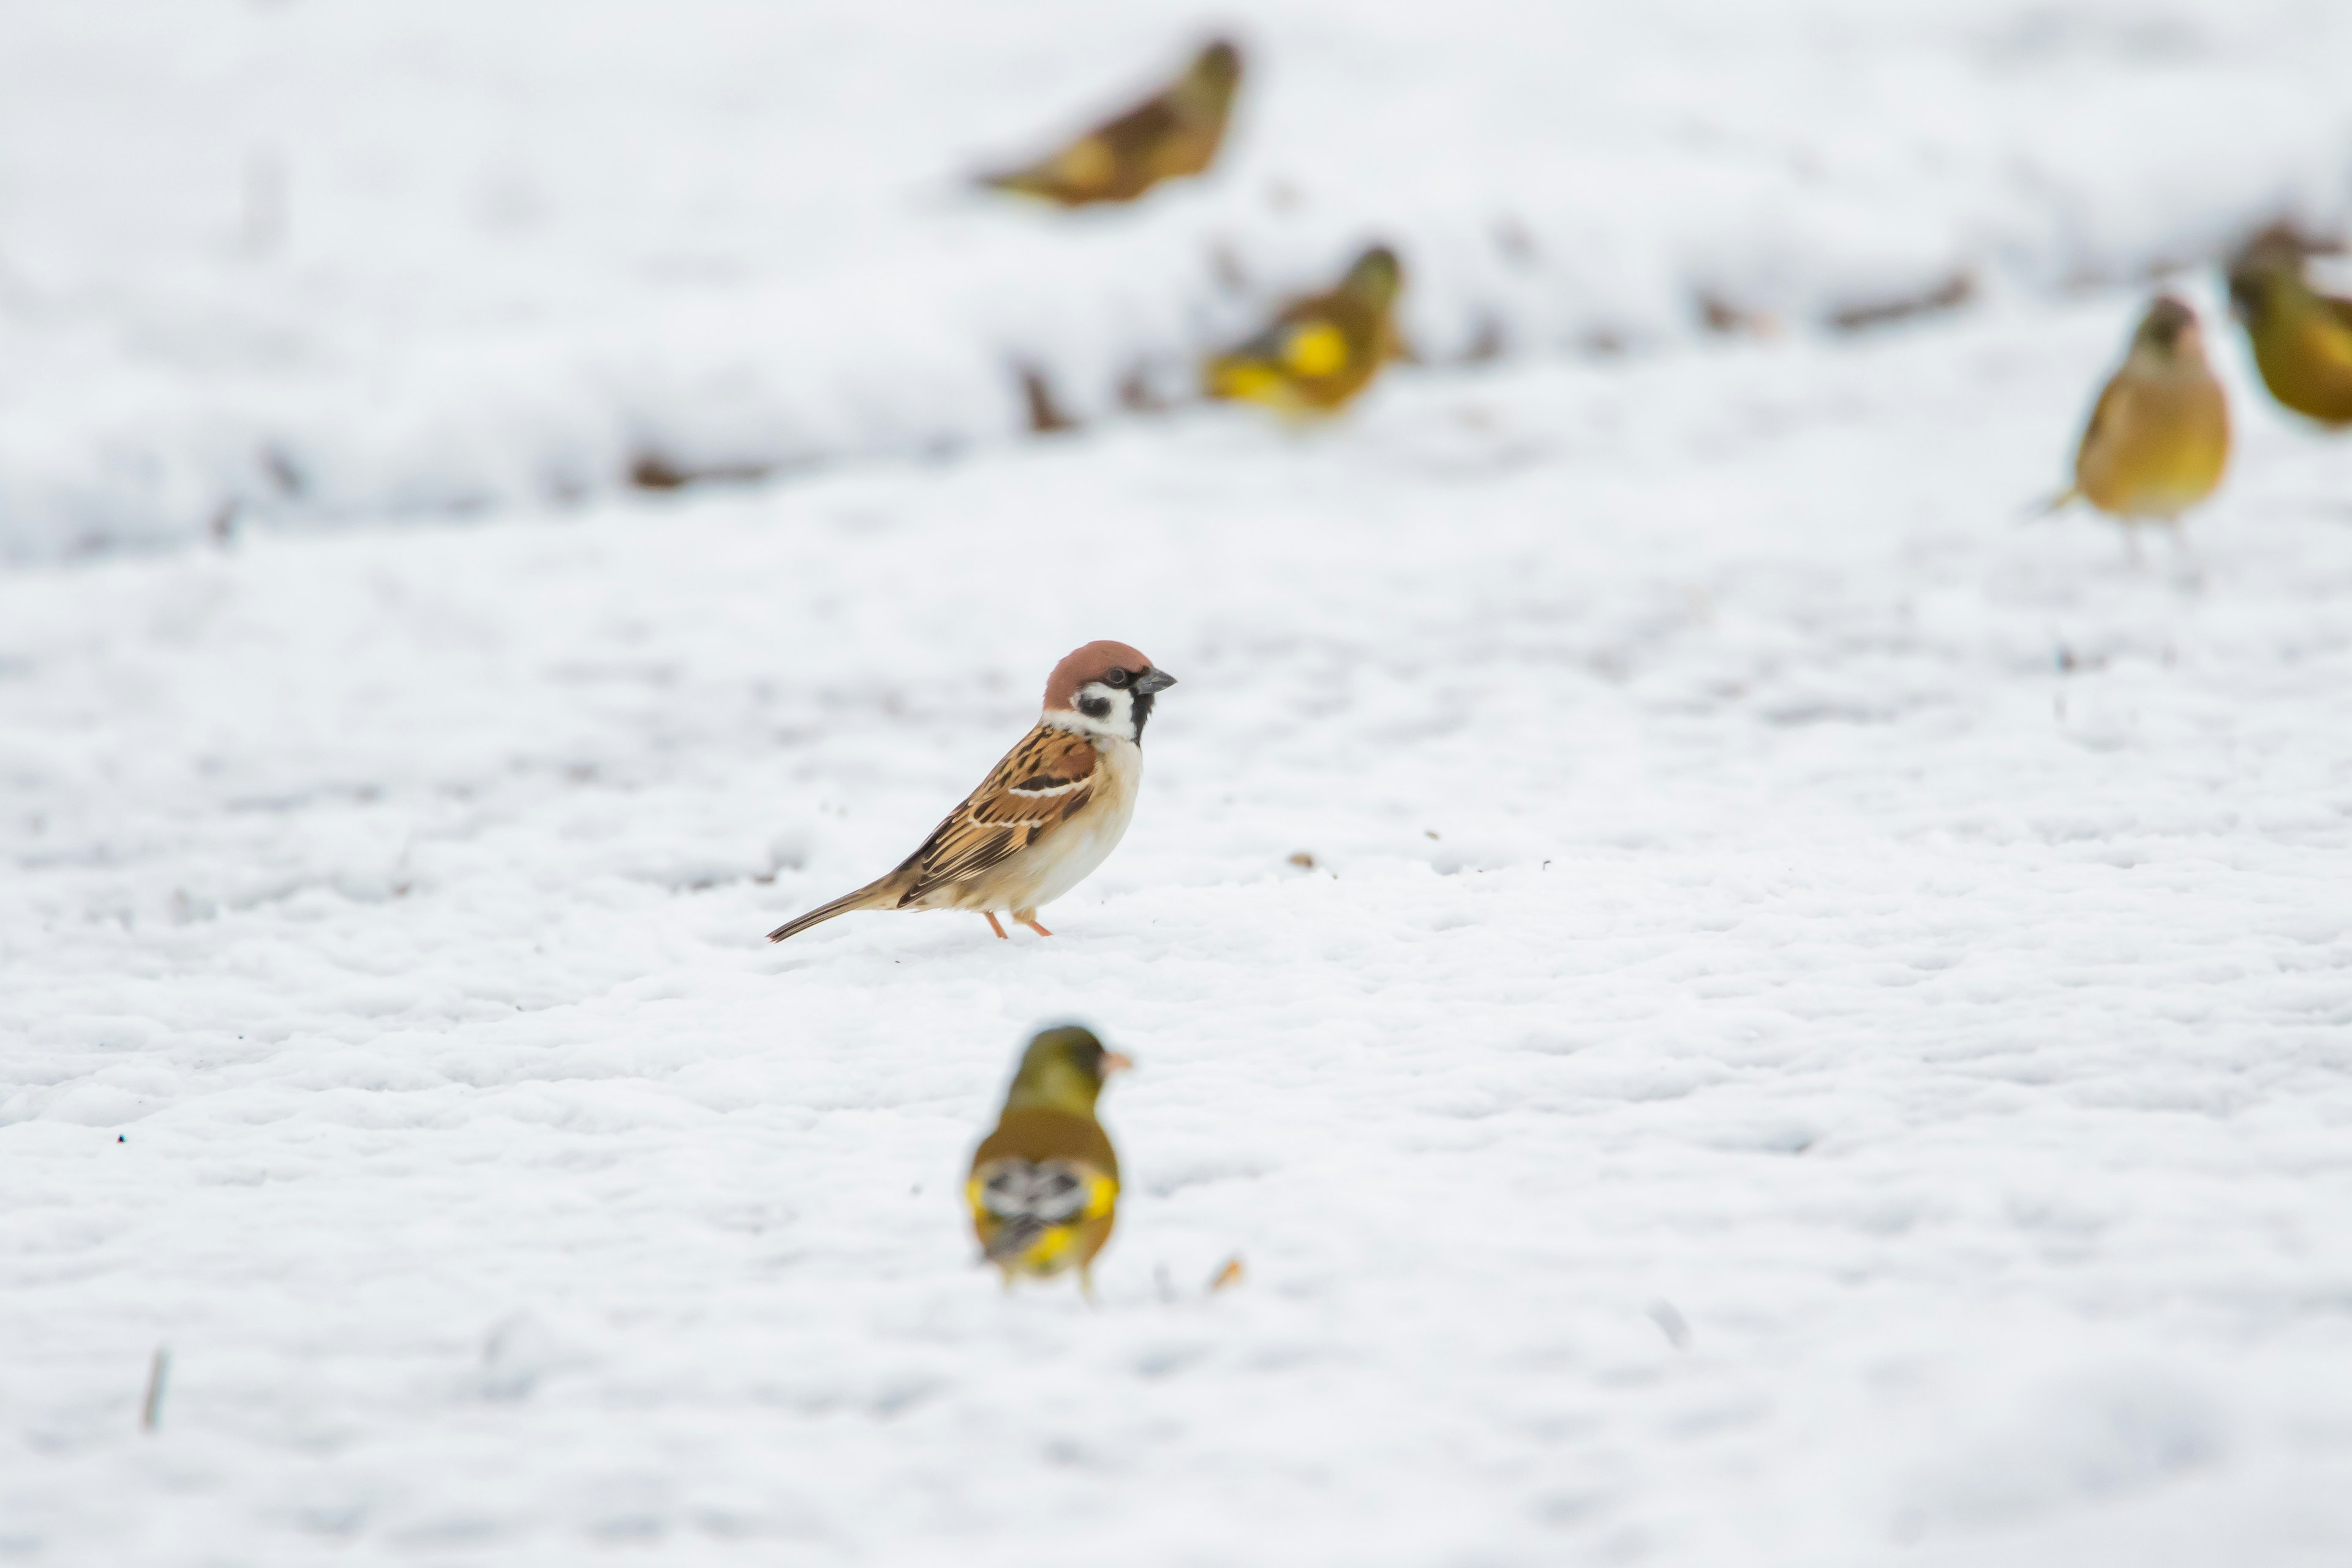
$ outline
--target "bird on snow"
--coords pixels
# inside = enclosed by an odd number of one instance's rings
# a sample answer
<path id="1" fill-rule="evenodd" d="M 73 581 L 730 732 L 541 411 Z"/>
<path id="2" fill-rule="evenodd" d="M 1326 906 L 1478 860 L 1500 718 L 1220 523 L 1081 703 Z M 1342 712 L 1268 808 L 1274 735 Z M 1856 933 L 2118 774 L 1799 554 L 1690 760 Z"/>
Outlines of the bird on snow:
<path id="1" fill-rule="evenodd" d="M 1111 1236 L 1119 1182 L 1118 1156 L 1096 1115 L 1097 1100 L 1109 1075 L 1132 1065 L 1126 1056 L 1107 1050 L 1092 1032 L 1075 1026 L 1047 1029 L 1034 1037 L 1021 1058 L 996 1125 L 973 1152 L 965 1197 L 983 1259 L 1000 1268 L 1008 1290 L 1017 1277 L 1048 1278 L 1076 1268 L 1083 1293 L 1092 1299 L 1091 1263 Z"/>
<path id="2" fill-rule="evenodd" d="M 2260 375 L 2275 399 L 2290 409 L 2333 426 L 2352 426 L 2352 300 L 2318 293 L 2305 279 L 2305 258 L 2317 247 L 2286 227 L 2277 226 L 2256 236 L 2233 259 L 2229 276 L 2233 310 L 2243 322 Z"/>
<path id="3" fill-rule="evenodd" d="M 1007 934 L 995 917 L 1000 910 L 1042 936 L 1052 935 L 1036 919 L 1039 908 L 1066 893 L 1100 865 L 1123 837 L 1135 808 L 1141 772 L 1139 741 L 1159 693 L 1177 682 L 1137 649 L 1115 641 L 1095 641 L 1076 649 L 1055 665 L 1045 689 L 1043 711 L 1036 724 L 903 863 L 872 883 L 814 909 L 768 933 L 773 942 L 853 910 L 951 909 L 982 913 L 999 939 Z"/>
<path id="4" fill-rule="evenodd" d="M 2230 453 L 2231 433 L 2226 396 L 2208 364 L 2198 319 L 2188 306 L 2168 294 L 2153 300 L 2138 324 L 2124 363 L 2105 383 L 2077 447 L 2073 486 L 2052 503 L 2052 510 L 2080 499 L 2121 520 L 2171 521 L 2211 495 L 2222 477 Z"/>
<path id="5" fill-rule="evenodd" d="M 1206 171 L 1219 152 L 1242 70 L 1242 55 L 1233 43 L 1220 38 L 1204 47 L 1175 81 L 1140 103 L 1077 137 L 1063 148 L 1027 166 L 980 177 L 982 185 L 1044 199 L 1066 207 L 1133 200 L 1164 180 L 1197 175 Z"/>
<path id="6" fill-rule="evenodd" d="M 1262 332 L 1210 360 L 1204 373 L 1206 390 L 1212 397 L 1255 401 L 1296 416 L 1334 413 L 1363 391 L 1386 361 L 1401 352 L 1391 313 L 1402 283 L 1402 267 L 1393 252 L 1382 245 L 1365 249 L 1335 289 L 1289 302 Z"/>

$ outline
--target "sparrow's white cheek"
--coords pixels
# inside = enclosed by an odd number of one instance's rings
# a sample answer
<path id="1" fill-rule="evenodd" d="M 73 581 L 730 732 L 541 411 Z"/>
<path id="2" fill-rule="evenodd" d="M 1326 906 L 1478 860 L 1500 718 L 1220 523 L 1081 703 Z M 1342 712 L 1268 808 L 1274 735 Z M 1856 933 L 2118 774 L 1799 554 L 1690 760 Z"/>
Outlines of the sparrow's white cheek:
<path id="1" fill-rule="evenodd" d="M 1133 731 L 1132 695 L 1129 691 L 1113 689 L 1099 683 L 1090 683 L 1081 689 L 1076 702 L 1076 710 L 1089 730 L 1108 735 L 1129 736 Z"/>

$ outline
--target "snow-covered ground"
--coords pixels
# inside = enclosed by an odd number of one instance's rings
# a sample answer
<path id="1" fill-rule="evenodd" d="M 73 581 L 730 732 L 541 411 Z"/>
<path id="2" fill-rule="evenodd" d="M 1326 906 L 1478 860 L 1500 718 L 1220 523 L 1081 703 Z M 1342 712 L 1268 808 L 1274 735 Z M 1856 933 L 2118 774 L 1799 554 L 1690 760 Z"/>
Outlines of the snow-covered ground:
<path id="1" fill-rule="evenodd" d="M 1179 5 L 224 0 L 14 0 L 0 15 L 0 1560 L 47 1564 L 693 1562 L 1940 1568 L 2341 1568 L 2352 1541 L 2352 443 L 2289 421 L 2254 390 L 2207 270 L 2176 275 L 2209 315 L 2241 428 L 2234 473 L 2179 547 L 2075 516 L 2032 520 L 2145 297 L 2135 281 L 2280 213 L 2352 218 L 2352 8 L 2332 0 L 1528 3 L 1274 0 L 1223 18 Z M 1101 872 L 1009 944 L 971 917 L 851 918 L 775 949 L 760 933 L 899 858 L 1027 725 L 1053 659 L 1097 636 L 1136 642 L 1171 671 L 1134 832 Z M 960 1174 L 1030 1030 L 1082 1018 L 1142 1063 L 1106 1100 L 1129 1182 L 1093 1310 L 1065 1288 L 1003 1295 L 971 1258 Z M 1347 421 L 1306 434 L 1183 402 L 1194 356 L 1377 234 L 1404 252 L 1417 350 Z M 1225 165 L 1125 212 L 1058 216 L 976 198 L 958 177 L 1084 121 L 1228 26 L 1253 64 Z M 1836 314 L 1932 296 L 1966 278 L 1968 310 L 1842 335 Z M 625 482 L 641 459 L 775 479 L 646 497 Z M 1026 437 L 1024 367 L 1086 427 Z M 171 1352 L 156 1431 L 139 1426 L 156 1350 Z M 1779 331 L 1710 336 L 1706 303 Z"/>
<path id="2" fill-rule="evenodd" d="M 1433 361 L 1687 342 L 1707 300 L 1793 323 L 1974 286 L 2033 291 L 2205 256 L 2283 209 L 2340 224 L 2352 211 L 2352 8 L 2338 0 L 1265 0 L 1223 18 L 1189 0 L 782 3 L 758 0 L 14 0 L 0 8 L 0 556 L 47 557 L 283 516 L 311 521 L 560 502 L 612 491 L 643 458 L 679 469 L 785 469 L 862 453 L 923 454 L 1000 440 L 1023 427 L 1019 367 L 1038 369 L 1074 415 L 1116 416 L 1125 384 L 1163 399 L 1189 391 L 1196 355 L 1379 234 L 1399 245 L 1412 275 L 1406 323 Z M 1228 156 L 1214 175 L 1122 211 L 1066 217 L 977 196 L 959 184 L 974 168 L 1034 150 L 1166 70 L 1214 26 L 1240 35 L 1252 62 Z"/>
<path id="3" fill-rule="evenodd" d="M 1228 1564 L 2341 1564 L 2352 1540 L 2352 446 L 2291 425 L 2234 378 L 2239 467 L 2180 552 L 2078 516 L 2029 521 L 2139 302 L 2121 289 L 2060 305 L 2016 300 L 1883 334 L 1393 376 L 1351 422 L 1300 438 L 1222 408 L 939 460 L 877 461 L 780 484 L 418 529 L 247 532 L 227 547 L 0 574 L 0 1553 L 39 1563 L 697 1562 Z M 1051 660 L 1089 637 L 1128 638 L 1181 678 L 1152 725 L 1144 801 L 1128 844 L 1033 937 L 1000 943 L 973 918 L 851 918 L 777 949 L 761 932 L 901 855 L 1026 725 Z M 957 1183 L 1026 1031 L 1075 1016 L 1141 1060 L 1106 1101 L 1129 1184 L 1093 1310 L 1066 1289 L 1004 1295 L 972 1260 Z M 155 1347 L 173 1355 L 158 1431 L 137 1424 Z M 1212 1298 L 1202 1285 L 1234 1254 L 1247 1282 Z"/>

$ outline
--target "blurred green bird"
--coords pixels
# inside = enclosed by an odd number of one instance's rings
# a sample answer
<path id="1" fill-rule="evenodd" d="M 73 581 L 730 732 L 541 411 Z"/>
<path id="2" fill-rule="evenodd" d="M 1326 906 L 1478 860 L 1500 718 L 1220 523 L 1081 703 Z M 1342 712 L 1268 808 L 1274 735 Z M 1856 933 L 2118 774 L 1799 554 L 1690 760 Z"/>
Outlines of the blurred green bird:
<path id="1" fill-rule="evenodd" d="M 2170 521 L 2213 493 L 2226 468 L 2231 444 L 2226 395 L 2210 368 L 2198 320 L 2189 306 L 2168 294 L 2152 301 L 2138 325 L 2123 364 L 2105 384 L 2083 434 L 2075 458 L 2074 486 L 2053 503 L 2052 510 L 2079 498 L 2121 519 Z"/>
<path id="2" fill-rule="evenodd" d="M 999 1268 L 1008 1290 L 1017 1277 L 1047 1278 L 1076 1268 L 1085 1296 L 1093 1298 L 1090 1266 L 1111 1235 L 1119 1185 L 1118 1156 L 1095 1114 L 1097 1098 L 1109 1075 L 1133 1065 L 1126 1056 L 1107 1050 L 1092 1032 L 1075 1026 L 1043 1030 L 1031 1040 L 1016 1070 L 997 1124 L 972 1154 L 965 1197 L 984 1260 Z"/>
<path id="3" fill-rule="evenodd" d="M 2306 257 L 2320 248 L 2285 226 L 2276 226 L 2255 236 L 2231 263 L 2230 286 L 2233 309 L 2243 323 L 2261 378 L 2273 397 L 2287 408 L 2330 426 L 2352 425 L 2352 300 L 2323 294 L 2312 288 L 2305 276 Z"/>
<path id="4" fill-rule="evenodd" d="M 1297 417 L 1334 413 L 1362 393 L 1386 362 L 1402 352 L 1392 313 L 1404 279 L 1397 257 L 1386 246 L 1376 246 L 1362 252 L 1336 289 L 1286 304 L 1266 329 L 1245 342 L 1210 359 L 1204 369 L 1205 390 L 1211 397 L 1255 401 Z"/>
<path id="5" fill-rule="evenodd" d="M 1219 38 L 1202 49 L 1176 80 L 1139 104 L 1088 132 L 1049 156 L 1018 169 L 982 176 L 979 183 L 989 187 L 1036 197 L 1067 207 L 1134 200 L 1164 180 L 1198 175 L 1210 168 L 1221 146 L 1243 68 L 1241 53 L 1232 42 Z"/>

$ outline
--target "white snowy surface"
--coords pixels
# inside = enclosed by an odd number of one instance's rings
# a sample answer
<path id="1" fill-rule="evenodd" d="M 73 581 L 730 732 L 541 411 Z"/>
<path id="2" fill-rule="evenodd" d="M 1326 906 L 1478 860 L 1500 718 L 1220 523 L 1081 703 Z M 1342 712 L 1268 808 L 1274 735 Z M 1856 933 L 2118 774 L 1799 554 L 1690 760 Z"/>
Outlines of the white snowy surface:
<path id="1" fill-rule="evenodd" d="M 2352 446 L 2288 423 L 2231 374 L 2242 441 L 2231 480 L 2179 552 L 2077 515 L 2029 522 L 2139 303 L 2121 290 L 2062 307 L 2016 301 L 1885 334 L 1486 371 L 1400 371 L 1345 425 L 1297 439 L 1235 410 L 1204 410 L 938 463 L 874 463 L 772 487 L 425 529 L 248 532 L 231 546 L 0 575 L 0 1557 L 39 1563 L 763 1562 L 1160 1564 L 2326 1565 L 2352 1549 Z M 1181 678 L 1153 722 L 1136 827 L 1102 872 L 1009 944 L 965 916 L 853 917 L 773 949 L 768 926 L 887 867 L 1022 733 L 1053 658 L 1098 635 L 1130 639 Z M 1105 1102 L 1129 1181 L 1092 1310 L 1066 1288 L 1003 1295 L 972 1259 L 957 1184 L 1028 1030 L 1083 1018 L 1142 1064 Z M 159 1431 L 137 1429 L 150 1354 L 173 1355 Z M 1247 1282 L 1211 1299 L 1203 1282 L 1238 1253 Z"/>
<path id="2" fill-rule="evenodd" d="M 1004 438 L 1023 426 L 1015 365 L 1037 366 L 1073 414 L 1111 416 L 1130 376 L 1168 398 L 1189 392 L 1198 355 L 1378 236 L 1398 244 L 1412 274 L 1405 321 L 1424 355 L 1554 357 L 1606 338 L 1642 347 L 1695 335 L 1702 295 L 1790 322 L 1933 292 L 1957 277 L 2029 292 L 2201 257 L 2285 209 L 2339 225 L 2352 211 L 2352 8 L 2336 0 L 1658 0 L 1265 1 L 1222 16 L 1186 0 L 788 5 L 740 0 L 12 0 L 0 9 L 0 557 L 56 557 L 272 517 L 312 520 L 554 503 L 611 490 L 646 453 L 683 468 L 789 468 L 866 452 L 917 455 Z M 1211 179 L 1164 189 L 1132 209 L 1065 216 L 978 196 L 961 184 L 971 170 L 1040 148 L 1160 76 L 1214 26 L 1237 31 L 1252 62 L 1227 156 Z"/>

